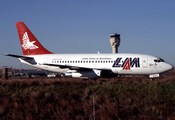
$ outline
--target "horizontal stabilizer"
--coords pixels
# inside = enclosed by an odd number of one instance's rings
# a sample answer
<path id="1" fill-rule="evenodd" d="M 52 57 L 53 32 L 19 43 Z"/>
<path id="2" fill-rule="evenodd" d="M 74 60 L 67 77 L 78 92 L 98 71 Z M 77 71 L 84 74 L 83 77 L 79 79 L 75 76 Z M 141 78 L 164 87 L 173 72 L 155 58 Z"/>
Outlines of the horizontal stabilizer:
<path id="1" fill-rule="evenodd" d="M 24 59 L 33 59 L 33 57 L 29 57 L 20 55 L 8 54 L 3 54 L 3 55 L 12 57 Z"/>

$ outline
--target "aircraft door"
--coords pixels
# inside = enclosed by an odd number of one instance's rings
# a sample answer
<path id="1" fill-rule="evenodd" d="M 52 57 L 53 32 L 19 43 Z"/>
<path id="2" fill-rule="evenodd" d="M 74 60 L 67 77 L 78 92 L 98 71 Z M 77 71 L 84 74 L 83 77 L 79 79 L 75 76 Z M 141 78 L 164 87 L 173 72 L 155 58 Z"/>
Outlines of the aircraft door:
<path id="1" fill-rule="evenodd" d="M 148 64 L 148 58 L 146 57 L 144 57 L 142 61 L 143 68 L 147 68 Z"/>

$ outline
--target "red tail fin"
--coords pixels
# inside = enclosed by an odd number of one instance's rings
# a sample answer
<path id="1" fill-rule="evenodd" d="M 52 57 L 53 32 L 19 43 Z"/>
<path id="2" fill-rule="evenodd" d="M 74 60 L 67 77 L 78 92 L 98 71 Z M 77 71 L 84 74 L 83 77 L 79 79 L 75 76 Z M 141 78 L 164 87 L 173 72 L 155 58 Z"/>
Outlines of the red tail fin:
<path id="1" fill-rule="evenodd" d="M 47 54 L 54 54 L 52 53 L 43 47 L 40 43 L 35 37 L 32 33 L 23 22 L 16 22 L 16 26 L 18 31 L 20 41 L 23 53 L 23 55 L 32 55 Z"/>

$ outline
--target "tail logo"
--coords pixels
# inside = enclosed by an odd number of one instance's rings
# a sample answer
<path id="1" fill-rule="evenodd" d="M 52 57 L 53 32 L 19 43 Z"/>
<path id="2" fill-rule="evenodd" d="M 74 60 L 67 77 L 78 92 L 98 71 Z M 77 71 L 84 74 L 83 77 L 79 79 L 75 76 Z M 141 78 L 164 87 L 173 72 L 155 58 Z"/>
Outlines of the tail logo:
<path id="1" fill-rule="evenodd" d="M 23 36 L 23 40 L 22 38 L 23 42 L 22 46 L 25 50 L 30 49 L 31 50 L 39 48 L 39 47 L 33 44 L 37 41 L 34 41 L 30 42 L 29 39 L 27 32 L 25 32 Z"/>

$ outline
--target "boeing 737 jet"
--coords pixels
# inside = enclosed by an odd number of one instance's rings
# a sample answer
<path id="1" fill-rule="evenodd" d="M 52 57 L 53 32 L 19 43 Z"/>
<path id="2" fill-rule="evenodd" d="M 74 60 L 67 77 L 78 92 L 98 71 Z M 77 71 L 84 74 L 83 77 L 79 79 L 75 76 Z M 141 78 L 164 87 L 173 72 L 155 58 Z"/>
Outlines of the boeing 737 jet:
<path id="1" fill-rule="evenodd" d="M 124 54 L 120 53 L 114 54 L 54 54 L 43 47 L 40 43 L 35 37 L 32 33 L 23 22 L 16 22 L 17 29 L 19 36 L 20 41 L 22 50 L 23 51 L 23 55 L 6 54 L 3 55 L 19 58 L 20 61 L 25 64 L 42 69 L 44 69 L 50 71 L 57 72 L 62 74 L 62 76 L 68 77 L 88 79 L 89 78 L 95 79 L 101 77 L 114 77 L 120 75 L 149 75 L 150 78 L 159 77 L 159 74 L 166 72 L 172 69 L 173 67 L 172 65 L 166 62 L 162 59 L 161 58 L 149 55 L 141 54 Z"/>

